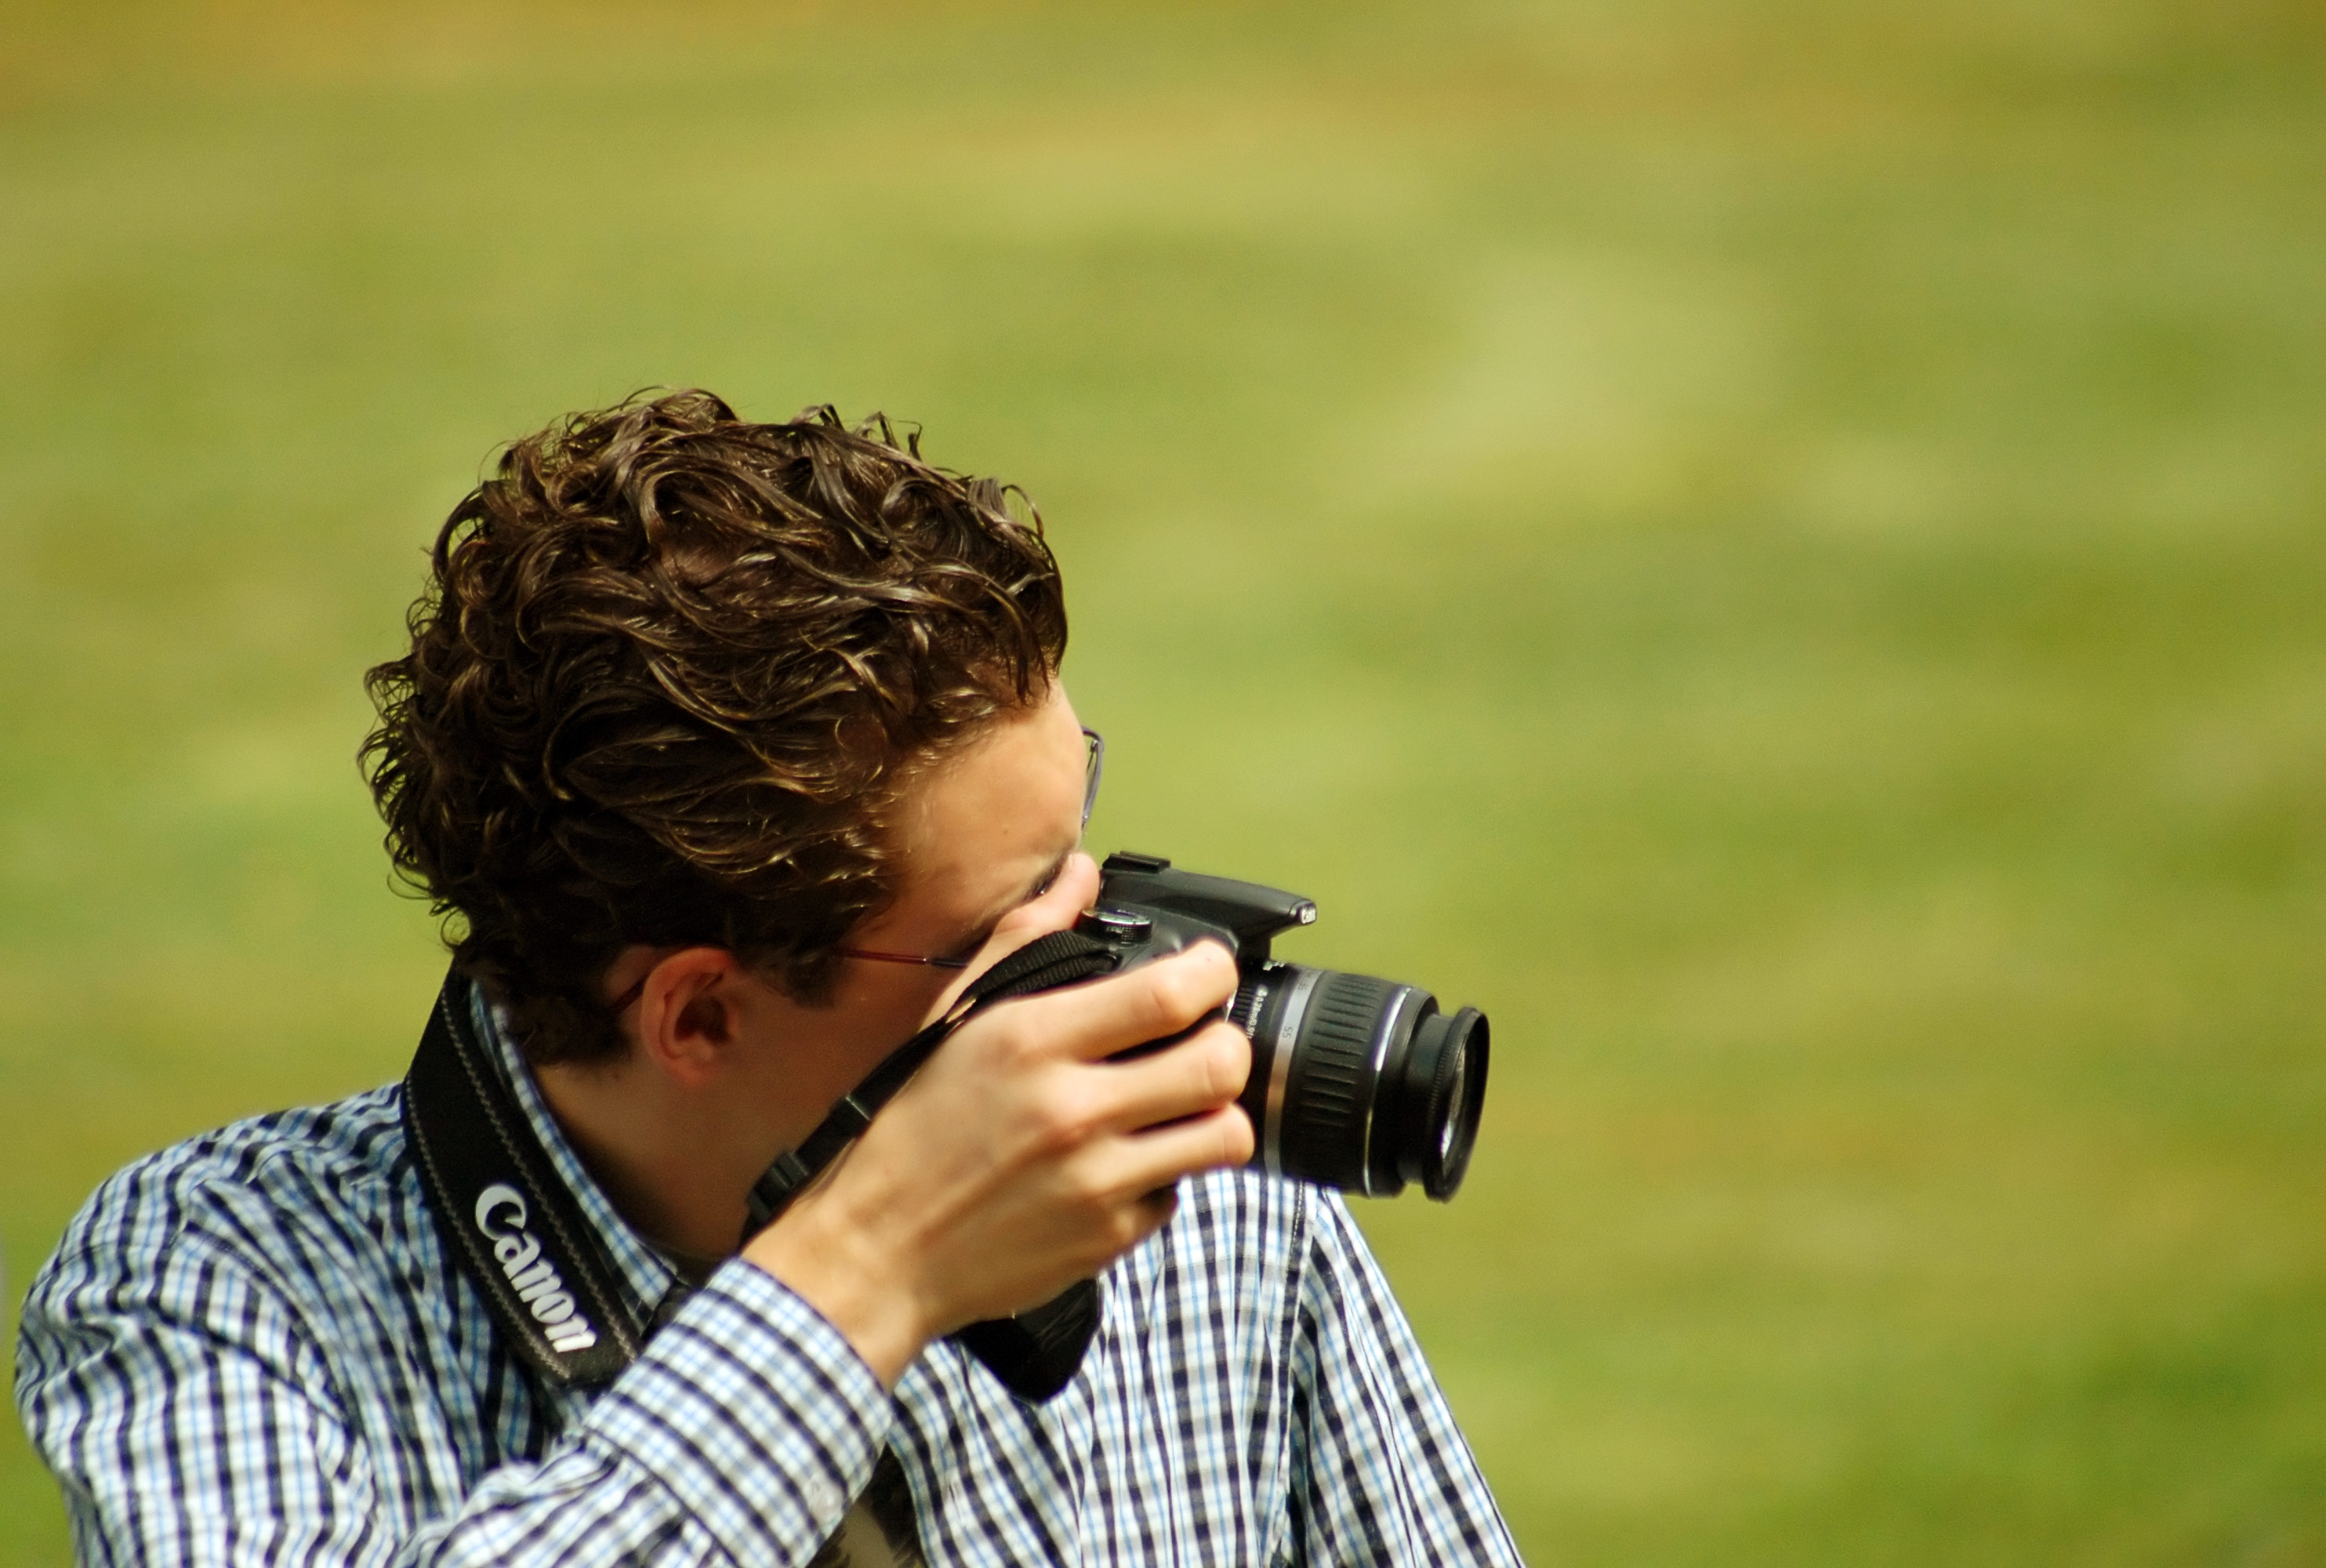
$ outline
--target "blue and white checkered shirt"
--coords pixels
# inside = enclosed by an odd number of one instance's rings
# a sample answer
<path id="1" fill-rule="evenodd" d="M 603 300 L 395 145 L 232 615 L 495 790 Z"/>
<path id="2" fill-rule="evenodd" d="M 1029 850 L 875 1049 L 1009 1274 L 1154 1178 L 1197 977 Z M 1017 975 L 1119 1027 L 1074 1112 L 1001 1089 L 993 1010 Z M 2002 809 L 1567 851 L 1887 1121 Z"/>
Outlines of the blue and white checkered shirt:
<path id="1" fill-rule="evenodd" d="M 105 1564 L 319 1563 L 803 1564 L 833 1532 L 888 1445 L 907 1477 L 923 1548 L 932 1564 L 1506 1563 L 1518 1554 L 1401 1314 L 1337 1196 L 1238 1171 L 1186 1182 L 1176 1218 L 1106 1273 L 1103 1321 L 1078 1377 L 1049 1404 L 1022 1403 L 950 1340 L 930 1347 L 890 1395 L 830 1324 L 769 1274 L 730 1260 L 652 1339 L 637 1361 L 602 1390 L 547 1393 L 498 1340 L 484 1302 L 444 1251 L 400 1125 L 400 1085 L 329 1106 L 257 1117 L 136 1162 L 98 1190 L 36 1282 L 23 1314 L 17 1397 L 32 1437 L 62 1484 L 82 1562 Z M 673 1270 L 620 1219 L 563 1140 L 506 1039 L 483 1021 L 535 1129 L 603 1239 L 641 1319 L 672 1289 Z"/>

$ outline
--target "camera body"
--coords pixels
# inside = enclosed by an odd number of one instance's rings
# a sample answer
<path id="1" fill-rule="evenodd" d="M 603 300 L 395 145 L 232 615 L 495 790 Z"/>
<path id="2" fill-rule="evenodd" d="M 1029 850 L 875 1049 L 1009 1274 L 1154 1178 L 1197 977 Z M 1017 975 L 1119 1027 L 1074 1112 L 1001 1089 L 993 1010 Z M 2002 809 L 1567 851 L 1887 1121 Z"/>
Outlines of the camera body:
<path id="1" fill-rule="evenodd" d="M 1180 871 L 1160 857 L 1118 852 L 1103 863 L 1101 896 L 1076 929 L 1116 950 L 1118 971 L 1177 952 L 1199 940 L 1218 940 L 1235 956 L 1242 979 L 1225 1016 L 1252 1041 L 1252 1070 L 1240 1099 L 1255 1129 L 1254 1167 L 1368 1196 L 1391 1197 L 1416 1181 L 1436 1200 L 1450 1199 L 1466 1173 L 1485 1088 L 1491 1034 L 1484 1014 L 1469 1006 L 1447 1015 L 1431 994 L 1404 983 L 1276 961 L 1270 954 L 1274 937 L 1316 920 L 1314 902 L 1282 889 Z"/>

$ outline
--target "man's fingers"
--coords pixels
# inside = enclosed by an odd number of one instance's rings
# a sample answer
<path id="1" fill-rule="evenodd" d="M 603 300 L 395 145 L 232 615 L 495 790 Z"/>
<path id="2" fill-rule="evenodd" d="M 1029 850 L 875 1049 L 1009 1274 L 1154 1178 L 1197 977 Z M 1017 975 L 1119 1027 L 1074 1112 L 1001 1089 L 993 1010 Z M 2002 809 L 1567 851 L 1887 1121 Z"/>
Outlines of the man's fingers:
<path id="1" fill-rule="evenodd" d="M 1232 1105 L 1132 1135 L 1109 1140 L 1087 1152 L 1094 1165 L 1091 1180 L 1103 1190 L 1130 1197 L 1166 1188 L 1184 1177 L 1248 1163 L 1255 1144 L 1250 1120 L 1238 1106 Z"/>
<path id="2" fill-rule="evenodd" d="M 1250 1043 L 1238 1029 L 1224 1022 L 1213 1022 L 1160 1051 L 1119 1063 L 1105 1064 L 1098 1081 L 1106 1098 L 1105 1125 L 1119 1131 L 1136 1131 L 1214 1110 L 1242 1094 L 1250 1069 Z"/>
<path id="3" fill-rule="evenodd" d="M 1230 1001 L 1240 979 L 1234 960 L 1221 944 L 1203 940 L 1188 949 L 1124 973 L 1006 1004 L 1017 1013 L 1016 1026 L 1034 1031 L 1082 1059 L 1095 1060 L 1177 1035 Z"/>

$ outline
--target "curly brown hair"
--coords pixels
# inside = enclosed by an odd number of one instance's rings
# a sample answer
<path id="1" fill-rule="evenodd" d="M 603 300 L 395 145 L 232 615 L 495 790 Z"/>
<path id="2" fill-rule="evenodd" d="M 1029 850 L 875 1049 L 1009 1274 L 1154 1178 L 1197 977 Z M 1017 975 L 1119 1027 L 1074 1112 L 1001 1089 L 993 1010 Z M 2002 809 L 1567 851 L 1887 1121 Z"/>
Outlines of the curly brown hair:
<path id="1" fill-rule="evenodd" d="M 366 675 L 380 721 L 360 752 L 399 874 L 442 915 L 454 961 L 503 1005 L 535 1063 L 606 1059 L 625 1048 L 600 991 L 607 966 L 626 946 L 719 945 L 810 1003 L 829 996 L 835 944 L 896 894 L 885 826 L 900 790 L 920 767 L 1047 689 L 1065 653 L 1066 624 L 1058 568 L 1023 492 L 929 465 L 882 415 L 850 429 L 827 405 L 782 425 L 745 424 L 716 396 L 684 390 L 572 416 L 506 449 L 491 476 L 454 509 L 433 546 L 432 582 L 410 614 L 411 652 Z"/>

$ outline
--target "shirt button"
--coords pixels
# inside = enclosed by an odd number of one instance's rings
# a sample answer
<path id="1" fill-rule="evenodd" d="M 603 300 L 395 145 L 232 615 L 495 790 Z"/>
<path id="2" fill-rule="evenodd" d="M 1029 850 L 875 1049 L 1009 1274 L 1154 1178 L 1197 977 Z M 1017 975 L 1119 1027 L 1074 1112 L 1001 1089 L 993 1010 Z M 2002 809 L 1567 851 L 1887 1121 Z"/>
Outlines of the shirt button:
<path id="1" fill-rule="evenodd" d="M 835 1489 L 821 1479 L 810 1479 L 804 1489 L 805 1497 L 812 1512 L 821 1515 L 836 1511 L 840 1501 Z"/>

